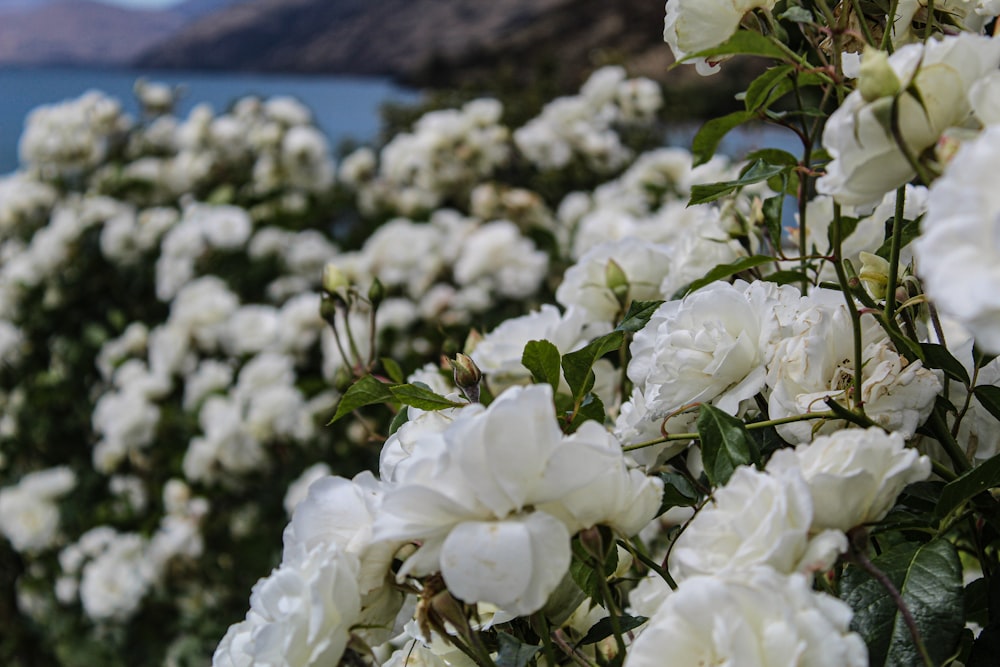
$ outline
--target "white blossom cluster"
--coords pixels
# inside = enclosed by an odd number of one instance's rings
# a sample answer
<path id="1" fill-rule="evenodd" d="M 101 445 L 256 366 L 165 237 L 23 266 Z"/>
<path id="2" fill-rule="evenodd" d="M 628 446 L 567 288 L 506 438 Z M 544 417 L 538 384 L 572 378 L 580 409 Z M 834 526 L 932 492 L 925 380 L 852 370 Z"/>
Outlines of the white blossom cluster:
<path id="1" fill-rule="evenodd" d="M 545 107 L 539 115 L 513 131 L 502 123 L 503 107 L 497 100 L 484 98 L 467 103 L 462 108 L 428 112 L 416 122 L 411 132 L 402 132 L 390 140 L 378 154 L 365 146 L 345 157 L 338 172 L 342 182 L 356 191 L 361 211 L 371 214 L 384 211 L 410 217 L 423 215 L 442 205 L 464 203 L 475 189 L 513 161 L 524 160 L 539 170 L 559 170 L 576 161 L 605 174 L 625 167 L 634 156 L 619 132 L 628 128 L 647 128 L 654 124 L 662 102 L 659 86 L 649 79 L 627 77 L 622 67 L 605 67 L 596 71 L 582 87 L 578 95 L 558 98 Z"/>
<path id="2" fill-rule="evenodd" d="M 99 93 L 35 113 L 22 140 L 23 169 L 0 183 L 0 534 L 19 557 L 18 604 L 44 630 L 58 615 L 79 616 L 94 638 L 123 637 L 149 605 L 169 606 L 185 627 L 219 628 L 213 666 L 320 666 L 369 658 L 388 665 L 489 665 L 503 653 L 504 634 L 538 638 L 541 652 L 585 664 L 686 665 L 868 665 L 868 650 L 835 586 L 860 560 L 867 532 L 911 500 L 904 489 L 940 475 L 918 495 L 957 479 L 1000 447 L 994 415 L 1000 364 L 981 355 L 1000 348 L 994 285 L 996 197 L 992 183 L 1000 41 L 966 32 L 924 39 L 915 29 L 928 16 L 920 2 L 900 2 L 896 17 L 878 17 L 896 51 L 829 55 L 846 94 L 822 136 L 828 164 L 799 164 L 781 173 L 815 182 L 820 196 L 801 202 L 797 229 L 785 239 L 771 207 L 795 185 L 751 176 L 757 168 L 716 157 L 697 165 L 687 150 L 658 147 L 641 154 L 628 142 L 629 129 L 652 129 L 662 102 L 658 86 L 613 67 L 597 71 L 575 96 L 559 98 L 519 130 L 508 128 L 494 99 L 429 113 L 378 151 L 364 147 L 335 164 L 307 109 L 290 99 L 240 100 L 224 115 L 199 106 L 184 120 L 171 115 L 173 91 L 157 84 L 136 84 L 146 115 L 136 122 Z M 669 1 L 664 36 L 678 58 L 721 44 L 753 22 L 773 41 L 776 21 L 810 23 L 807 9 L 774 18 L 775 2 Z M 1000 9 L 992 2 L 942 2 L 937 10 L 957 27 L 978 32 Z M 287 518 L 280 563 L 249 592 L 224 590 L 220 581 L 267 572 L 266 550 Z M 350 199 L 365 238 L 347 241 L 327 207 L 341 195 Z M 551 193 L 541 177 L 580 167 L 593 179 L 584 190 Z M 705 416 L 739 433 L 747 452 L 713 452 Z M 956 506 L 922 527 L 942 540 L 958 529 Z M 887 228 L 906 222 L 914 244 L 886 251 Z M 687 205 L 697 186 L 722 182 L 726 192 L 706 203 Z M 71 404 L 78 429 L 69 443 L 54 412 Z M 354 415 L 323 428 L 343 391 Z M 695 60 L 701 73 L 716 71 L 727 53 Z M 348 471 L 378 453 L 378 474 Z M 170 639 L 174 654 L 197 639 Z M 582 641 L 605 625 L 613 636 Z"/>
<path id="3" fill-rule="evenodd" d="M 533 165 L 542 170 L 561 169 L 575 159 L 581 159 L 587 166 L 600 172 L 608 172 L 624 166 L 632 157 L 632 153 L 621 141 L 615 126 L 647 123 L 654 118 L 662 103 L 659 87 L 648 79 L 627 79 L 625 70 L 620 67 L 605 67 L 594 73 L 583 85 L 578 95 L 558 98 L 547 104 L 540 115 L 515 131 L 513 137 L 518 149 Z"/>

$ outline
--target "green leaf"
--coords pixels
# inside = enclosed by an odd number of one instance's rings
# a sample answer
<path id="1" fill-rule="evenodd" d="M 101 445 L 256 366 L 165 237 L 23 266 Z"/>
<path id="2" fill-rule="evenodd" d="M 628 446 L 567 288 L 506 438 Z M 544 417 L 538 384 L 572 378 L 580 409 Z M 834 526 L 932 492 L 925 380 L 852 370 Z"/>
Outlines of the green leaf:
<path id="1" fill-rule="evenodd" d="M 603 575 L 599 575 L 594 566 L 594 557 L 587 553 L 586 549 L 581 544 L 579 538 L 575 538 L 572 544 L 573 557 L 570 566 L 570 574 L 574 581 L 586 595 L 595 600 L 600 600 L 602 593 L 598 576 L 611 576 L 616 570 L 618 563 L 617 549 L 613 540 L 607 542 L 608 550 L 603 566 Z"/>
<path id="2" fill-rule="evenodd" d="M 1000 454 L 994 456 L 945 485 L 935 508 L 935 515 L 940 518 L 945 517 L 962 504 L 982 492 L 1000 485 Z"/>
<path id="3" fill-rule="evenodd" d="M 591 392 L 586 394 L 569 427 L 569 432 L 573 432 L 584 422 L 588 420 L 594 420 L 603 425 L 607 416 L 605 407 L 601 399 L 595 394 Z"/>
<path id="4" fill-rule="evenodd" d="M 986 353 L 974 345 L 973 352 L 973 358 L 977 368 L 982 368 L 998 356 L 998 355 Z"/>
<path id="5" fill-rule="evenodd" d="M 768 274 L 765 276 L 765 280 L 780 285 L 800 283 L 804 280 L 808 280 L 808 276 L 801 271 L 785 270 Z"/>
<path id="6" fill-rule="evenodd" d="M 692 152 L 694 156 L 694 165 L 696 166 L 704 163 L 711 159 L 716 153 L 718 145 L 724 136 L 740 125 L 754 118 L 755 114 L 745 111 L 738 111 L 716 118 L 712 119 L 703 124 L 692 140 Z"/>
<path id="7" fill-rule="evenodd" d="M 468 404 L 453 401 L 437 394 L 424 385 L 418 384 L 403 384 L 390 387 L 392 397 L 404 404 L 423 410 L 439 410 L 449 408 L 459 408 Z"/>
<path id="8" fill-rule="evenodd" d="M 620 348 L 624 340 L 624 333 L 620 331 L 615 331 L 596 339 L 580 350 L 566 354 L 562 359 L 563 374 L 569 386 L 575 401 L 580 401 L 593 385 L 593 377 L 592 368 L 595 362 L 609 352 Z"/>
<path id="9" fill-rule="evenodd" d="M 992 385 L 978 385 L 973 390 L 976 398 L 979 400 L 980 404 L 996 418 L 1000 421 L 1000 387 Z"/>
<path id="10" fill-rule="evenodd" d="M 612 625 L 610 617 L 604 617 L 592 626 L 585 635 L 578 643 L 580 645 L 586 645 L 596 643 L 612 635 L 613 631 Z M 631 616 L 626 614 L 618 617 L 621 632 L 625 633 L 640 626 L 649 619 L 643 616 Z"/>
<path id="11" fill-rule="evenodd" d="M 512 635 L 502 631 L 497 632 L 499 650 L 496 662 L 496 667 L 524 667 L 541 647 L 525 643 Z"/>
<path id="12" fill-rule="evenodd" d="M 955 649 L 964 625 L 964 592 L 962 584 L 962 567 L 954 546 L 941 538 L 925 544 L 901 543 L 873 560 L 874 566 L 886 575 L 899 592 L 904 603 L 911 613 L 925 645 L 935 665 L 943 664 Z M 841 596 L 855 611 L 852 627 L 862 635 L 868 646 L 871 666 L 911 667 L 924 664 L 900 611 L 884 587 L 857 565 L 848 567 L 841 581 Z"/>
<path id="13" fill-rule="evenodd" d="M 628 311 L 625 315 L 621 323 L 616 327 L 616 331 L 629 332 L 635 332 L 641 330 L 648 322 L 657 309 L 665 302 L 661 300 L 654 300 L 650 301 L 632 301 Z"/>
<path id="14" fill-rule="evenodd" d="M 807 9 L 797 5 L 793 5 L 776 17 L 780 20 L 786 20 L 797 23 L 812 23 L 814 20 L 813 14 Z"/>
<path id="15" fill-rule="evenodd" d="M 725 42 L 717 46 L 690 54 L 684 57 L 681 62 L 697 58 L 709 58 L 722 55 L 751 55 L 774 58 L 782 60 L 787 56 L 778 46 L 766 37 L 759 33 L 744 30 L 734 33 L 732 37 Z"/>
<path id="16" fill-rule="evenodd" d="M 328 424 L 332 424 L 344 416 L 361 407 L 373 404 L 391 402 L 394 398 L 390 386 L 370 375 L 361 378 L 351 385 L 341 398 L 334 416 Z"/>
<path id="17" fill-rule="evenodd" d="M 924 365 L 932 368 L 941 369 L 947 375 L 953 379 L 957 380 L 967 387 L 971 384 L 970 378 L 965 368 L 950 352 L 945 346 L 939 344 L 929 343 L 921 343 Z"/>
<path id="18" fill-rule="evenodd" d="M 770 68 L 756 78 L 748 87 L 744 99 L 745 106 L 748 112 L 753 112 L 769 103 L 770 93 L 778 82 L 794 71 L 794 66 L 785 64 Z"/>
<path id="19" fill-rule="evenodd" d="M 920 234 L 920 227 L 918 221 L 908 220 L 904 220 L 901 235 L 901 247 L 905 247 L 908 244 Z M 889 260 L 891 252 L 892 239 L 890 238 L 884 241 L 875 254 L 884 259 Z"/>
<path id="20" fill-rule="evenodd" d="M 552 386 L 554 393 L 558 391 L 560 380 L 560 354 L 555 345 L 546 340 L 534 340 L 528 342 L 524 349 L 521 360 L 522 365 L 529 370 L 536 383 L 547 383 Z"/>
<path id="21" fill-rule="evenodd" d="M 692 186 L 688 206 L 706 203 L 716 200 L 744 186 L 760 182 L 787 171 L 789 167 L 782 165 L 771 165 L 762 160 L 758 159 L 749 166 L 737 180 Z"/>
<path id="22" fill-rule="evenodd" d="M 696 505 L 699 499 L 699 495 L 689 480 L 680 474 L 671 472 L 660 473 L 660 477 L 664 484 L 664 490 L 660 509 L 658 515 L 674 507 L 688 507 Z"/>
<path id="23" fill-rule="evenodd" d="M 711 283 L 728 277 L 737 273 L 776 261 L 773 257 L 762 255 L 756 255 L 743 258 L 729 264 L 718 265 L 708 272 L 704 277 L 693 282 L 675 294 L 676 299 L 697 290 Z"/>
<path id="24" fill-rule="evenodd" d="M 405 409 L 401 409 L 393 418 L 390 424 L 388 435 L 391 435 L 398 431 L 400 427 L 408 421 L 409 411 Z"/>
<path id="25" fill-rule="evenodd" d="M 776 248 L 781 246 L 783 237 L 782 224 L 783 219 L 785 195 L 779 194 L 764 200 L 762 206 L 762 212 L 767 230 L 772 242 Z"/>
<path id="26" fill-rule="evenodd" d="M 382 365 L 390 379 L 396 383 L 405 383 L 405 377 L 399 364 L 393 359 L 389 357 L 382 357 L 381 360 Z"/>
<path id="27" fill-rule="evenodd" d="M 697 428 L 701 443 L 702 457 L 706 475 L 713 486 L 724 485 L 738 466 L 761 462 L 756 442 L 746 429 L 742 421 L 708 404 L 701 404 L 697 423 Z"/>
<path id="28" fill-rule="evenodd" d="M 750 162 L 757 160 L 761 160 L 771 165 L 779 165 L 791 167 L 797 167 L 799 163 L 797 158 L 789 152 L 783 150 L 772 148 L 764 148 L 753 151 L 745 156 L 745 161 Z"/>

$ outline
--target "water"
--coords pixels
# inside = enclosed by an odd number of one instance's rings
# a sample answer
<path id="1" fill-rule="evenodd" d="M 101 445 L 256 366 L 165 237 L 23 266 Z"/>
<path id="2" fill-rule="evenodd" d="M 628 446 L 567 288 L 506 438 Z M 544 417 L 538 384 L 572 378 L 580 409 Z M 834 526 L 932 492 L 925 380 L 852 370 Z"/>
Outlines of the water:
<path id="1" fill-rule="evenodd" d="M 326 134 L 334 147 L 344 138 L 368 143 L 376 138 L 379 128 L 379 106 L 386 101 L 415 101 L 419 94 L 394 85 L 385 80 L 336 76 L 311 77 L 283 75 L 259 75 L 235 73 L 181 72 L 56 68 L 0 69 L 0 175 L 17 168 L 17 144 L 28 112 L 35 107 L 72 98 L 92 89 L 100 90 L 122 102 L 124 107 L 134 115 L 139 109 L 131 90 L 138 77 L 174 85 L 183 85 L 186 91 L 176 111 L 183 118 L 196 103 L 209 102 L 218 113 L 224 110 L 235 100 L 248 95 L 266 97 L 284 95 L 296 97 L 313 111 L 317 124 Z"/>

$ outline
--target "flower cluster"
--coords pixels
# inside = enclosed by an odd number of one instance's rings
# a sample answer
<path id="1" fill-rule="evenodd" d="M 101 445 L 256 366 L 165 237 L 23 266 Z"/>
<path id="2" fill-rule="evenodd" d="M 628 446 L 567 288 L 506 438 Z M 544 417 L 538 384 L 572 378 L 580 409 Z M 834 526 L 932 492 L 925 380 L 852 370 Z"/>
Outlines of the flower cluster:
<path id="1" fill-rule="evenodd" d="M 18 557 L 16 601 L 61 656 L 111 643 L 123 652 L 150 617 L 185 629 L 159 647 L 167 665 L 212 658 L 213 665 L 627 665 L 778 665 L 985 664 L 996 636 L 986 601 L 997 569 L 996 506 L 1000 363 L 994 294 L 991 172 L 1000 43 L 981 32 L 1000 9 L 995 2 L 894 3 L 891 17 L 879 3 L 668 1 L 664 37 L 678 58 L 709 74 L 744 52 L 773 60 L 742 96 L 746 108 L 702 128 L 691 151 L 632 142 L 631 127 L 656 128 L 657 86 L 611 67 L 595 72 L 576 96 L 557 99 L 521 128 L 506 127 L 500 102 L 476 99 L 457 110 L 433 110 L 378 150 L 363 147 L 335 164 L 304 108 L 287 100 L 243 100 L 219 118 L 199 107 L 184 121 L 170 115 L 170 90 L 141 83 L 145 120 L 128 120 L 114 103 L 93 95 L 32 117 L 24 141 L 24 169 L 0 181 L 0 310 L 0 532 Z M 782 125 L 801 143 L 801 154 L 767 147 L 736 163 L 712 153 L 724 133 L 751 118 Z M 72 141 L 58 142 L 58 123 L 80 128 Z M 70 404 L 64 420 L 34 418 Z M 331 213 L 345 213 L 342 229 L 328 225 Z"/>

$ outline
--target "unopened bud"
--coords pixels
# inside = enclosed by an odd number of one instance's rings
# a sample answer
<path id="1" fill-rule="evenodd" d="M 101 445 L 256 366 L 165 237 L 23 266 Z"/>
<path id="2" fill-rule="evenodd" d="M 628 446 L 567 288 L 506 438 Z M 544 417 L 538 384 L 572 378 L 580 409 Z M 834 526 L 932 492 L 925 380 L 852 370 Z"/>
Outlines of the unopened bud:
<path id="1" fill-rule="evenodd" d="M 482 379 L 482 375 L 481 371 L 472 359 L 465 354 L 459 353 L 451 363 L 453 369 L 455 385 L 465 394 L 469 401 L 474 403 L 478 402 L 480 393 L 479 386 Z"/>
<path id="2" fill-rule="evenodd" d="M 621 266 L 614 259 L 609 259 L 605 268 L 605 280 L 608 287 L 621 307 L 624 307 L 627 301 L 630 287 L 628 278 Z"/>
<path id="3" fill-rule="evenodd" d="M 871 102 L 884 97 L 894 97 L 901 91 L 901 82 L 889 62 L 889 57 L 887 52 L 872 48 L 867 48 L 862 55 L 858 81 L 858 89 L 866 102 Z"/>
<path id="4" fill-rule="evenodd" d="M 866 252 L 861 252 L 859 256 L 861 260 L 862 264 L 859 274 L 859 277 L 872 297 L 876 299 L 880 299 L 884 298 L 890 269 L 889 263 L 883 257 Z"/>
<path id="5" fill-rule="evenodd" d="M 350 286 L 350 282 L 345 274 L 339 267 L 332 263 L 328 263 L 324 266 L 322 278 L 322 286 L 323 290 L 331 294 L 344 294 Z"/>
<path id="6" fill-rule="evenodd" d="M 385 294 L 384 287 L 377 277 L 373 281 L 368 292 L 368 299 L 373 308 L 377 308 L 379 304 L 383 301 Z"/>

